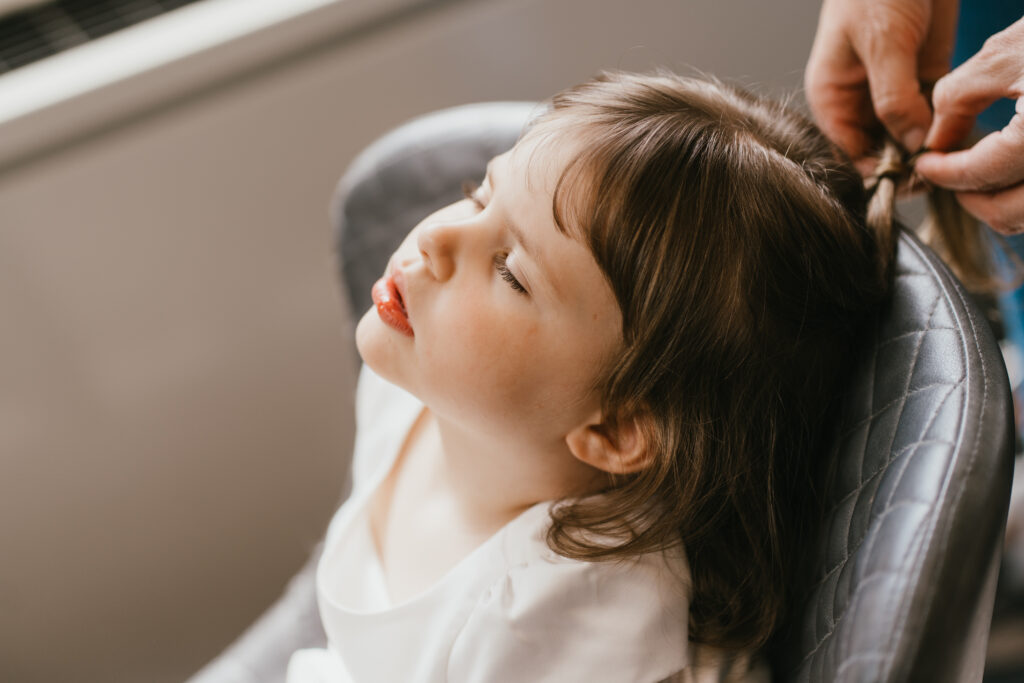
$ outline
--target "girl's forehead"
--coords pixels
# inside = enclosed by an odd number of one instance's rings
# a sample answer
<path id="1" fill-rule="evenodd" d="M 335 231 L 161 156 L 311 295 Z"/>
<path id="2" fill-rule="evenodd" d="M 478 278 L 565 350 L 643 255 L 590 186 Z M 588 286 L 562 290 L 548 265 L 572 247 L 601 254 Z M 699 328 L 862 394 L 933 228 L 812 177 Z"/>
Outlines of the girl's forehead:
<path id="1" fill-rule="evenodd" d="M 505 155 L 507 166 L 510 172 L 524 173 L 527 178 L 544 177 L 552 174 L 557 161 L 556 156 L 557 146 L 552 136 L 530 130 Z"/>
<path id="2" fill-rule="evenodd" d="M 557 186 L 567 168 L 579 150 L 581 143 L 579 135 L 552 122 L 545 121 L 528 129 L 511 150 L 501 155 L 504 174 L 517 174 L 526 182 L 528 191 L 542 193 L 553 196 Z"/>
<path id="3" fill-rule="evenodd" d="M 518 181 L 525 182 L 525 190 L 532 195 L 544 198 L 558 231 L 565 236 L 581 241 L 588 232 L 582 222 L 593 196 L 589 168 L 585 161 L 587 141 L 579 126 L 567 125 L 573 122 L 562 119 L 547 119 L 528 129 L 512 149 L 503 156 L 501 175 L 518 174 Z"/>

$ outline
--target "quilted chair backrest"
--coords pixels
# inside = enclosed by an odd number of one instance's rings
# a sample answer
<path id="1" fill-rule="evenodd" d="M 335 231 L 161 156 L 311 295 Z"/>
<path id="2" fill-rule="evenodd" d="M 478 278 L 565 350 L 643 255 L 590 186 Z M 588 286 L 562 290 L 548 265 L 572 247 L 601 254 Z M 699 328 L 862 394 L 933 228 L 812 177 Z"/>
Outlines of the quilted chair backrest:
<path id="1" fill-rule="evenodd" d="M 909 233 L 899 239 L 894 295 L 890 305 L 877 316 L 854 373 L 831 457 L 837 468 L 826 498 L 830 507 L 818 548 L 813 549 L 814 577 L 803 610 L 778 655 L 787 681 L 980 681 L 1012 473 L 1013 420 L 1006 371 L 990 329 L 944 264 Z"/>
<path id="2" fill-rule="evenodd" d="M 891 305 L 881 313 L 859 360 L 832 455 L 838 466 L 829 497 L 829 512 L 818 547 L 808 548 L 806 561 L 814 567 L 817 579 L 772 656 L 779 680 L 804 681 L 980 680 L 1012 469 L 1012 421 L 1005 369 L 990 331 L 949 271 L 913 237 L 905 233 L 900 237 L 895 292 Z M 370 307 L 369 289 L 403 236 L 425 215 L 459 197 L 463 180 L 480 178 L 489 158 L 511 147 L 537 106 L 530 103 L 487 103 L 444 110 L 409 122 L 375 142 L 357 159 L 341 181 L 333 208 L 342 281 L 352 311 L 359 315 Z"/>

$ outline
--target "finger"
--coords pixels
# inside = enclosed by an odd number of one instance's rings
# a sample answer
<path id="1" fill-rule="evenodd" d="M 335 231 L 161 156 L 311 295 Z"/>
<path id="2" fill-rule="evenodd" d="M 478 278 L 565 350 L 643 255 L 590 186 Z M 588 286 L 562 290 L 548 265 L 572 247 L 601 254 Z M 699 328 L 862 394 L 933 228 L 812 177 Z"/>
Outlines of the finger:
<path id="1" fill-rule="evenodd" d="M 880 132 L 878 124 L 874 120 L 869 99 L 866 92 L 858 93 L 831 86 L 821 91 L 811 107 L 812 113 L 825 135 L 840 147 L 853 159 L 863 158 L 873 147 L 875 138 Z"/>
<path id="2" fill-rule="evenodd" d="M 920 155 L 915 164 L 915 171 L 933 184 L 960 191 L 985 192 L 1011 187 L 1024 180 L 1024 116 L 1018 113 L 1004 129 L 987 135 L 969 149 L 948 153 L 931 152 Z"/>
<path id="3" fill-rule="evenodd" d="M 918 77 L 916 46 L 907 46 L 879 37 L 879 43 L 866 52 L 865 64 L 875 113 L 893 137 L 901 142 L 906 149 L 913 152 L 918 150 L 924 142 L 926 132 L 931 122 L 931 110 L 925 97 L 921 92 Z"/>
<path id="4" fill-rule="evenodd" d="M 1024 183 L 998 192 L 988 193 L 958 193 L 957 197 L 961 204 L 967 211 L 998 232 L 1009 235 L 1024 232 Z"/>
<path id="5" fill-rule="evenodd" d="M 832 119 L 828 125 L 823 125 L 822 129 L 826 136 L 842 149 L 853 160 L 863 159 L 873 147 L 873 140 L 864 130 L 862 126 L 854 122 Z"/>
<path id="6" fill-rule="evenodd" d="M 823 35 L 819 32 L 810 56 L 804 78 L 805 96 L 812 115 L 824 134 L 854 159 L 862 157 L 873 147 L 872 135 L 877 124 L 871 105 L 869 92 L 862 79 L 849 78 L 850 65 L 859 63 L 847 41 L 841 36 L 830 33 Z"/>
<path id="7" fill-rule="evenodd" d="M 925 142 L 926 146 L 933 149 L 950 149 L 962 140 L 970 130 L 977 115 L 993 102 L 1002 97 L 1018 99 L 1021 95 L 1019 66 L 1014 62 L 1019 59 L 1015 50 L 1004 46 L 1001 42 L 990 39 L 980 51 L 959 67 L 940 79 L 933 90 L 934 118 Z"/>

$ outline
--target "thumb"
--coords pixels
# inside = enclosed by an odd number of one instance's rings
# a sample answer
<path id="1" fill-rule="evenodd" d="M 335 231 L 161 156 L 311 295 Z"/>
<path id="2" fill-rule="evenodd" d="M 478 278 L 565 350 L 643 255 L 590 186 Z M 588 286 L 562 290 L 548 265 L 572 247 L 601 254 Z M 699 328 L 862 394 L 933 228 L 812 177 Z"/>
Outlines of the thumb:
<path id="1" fill-rule="evenodd" d="M 900 45 L 896 42 L 883 41 L 869 52 L 864 60 L 875 113 L 892 136 L 901 142 L 906 151 L 916 152 L 922 145 L 931 120 L 931 110 L 926 99 L 920 90 L 916 46 Z"/>
<path id="2" fill-rule="evenodd" d="M 969 149 L 947 153 L 929 152 L 920 156 L 915 163 L 916 171 L 927 180 L 937 185 L 960 191 L 989 191 L 1010 187 L 1024 180 L 1024 117 L 1021 112 L 1024 107 L 1024 98 L 1017 103 L 1018 113 L 1002 130 L 989 134 Z"/>

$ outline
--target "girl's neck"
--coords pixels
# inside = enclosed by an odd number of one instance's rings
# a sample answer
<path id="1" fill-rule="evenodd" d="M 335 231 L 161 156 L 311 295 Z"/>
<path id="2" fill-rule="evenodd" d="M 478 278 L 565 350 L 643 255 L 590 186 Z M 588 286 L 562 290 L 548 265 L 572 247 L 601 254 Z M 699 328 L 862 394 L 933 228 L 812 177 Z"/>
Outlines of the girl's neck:
<path id="1" fill-rule="evenodd" d="M 427 409 L 425 417 L 424 446 L 430 480 L 424 484 L 451 498 L 465 518 L 481 529 L 496 530 L 535 504 L 597 489 L 597 472 L 574 459 L 563 442 L 551 444 L 531 443 L 527 440 L 502 439 L 466 430 L 456 423 L 435 415 Z"/>
<path id="2" fill-rule="evenodd" d="M 399 601 L 423 591 L 469 553 L 534 504 L 563 497 L 593 474 L 567 452 L 537 444 L 474 434 L 424 409 L 411 429 L 392 470 L 374 496 L 370 517 L 371 528 L 392 599 Z"/>

